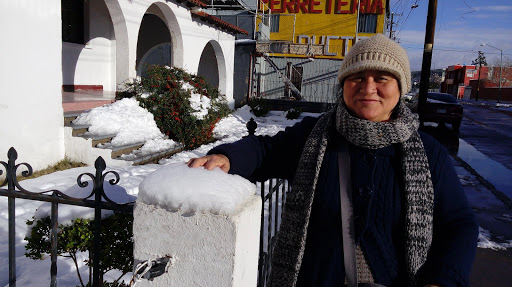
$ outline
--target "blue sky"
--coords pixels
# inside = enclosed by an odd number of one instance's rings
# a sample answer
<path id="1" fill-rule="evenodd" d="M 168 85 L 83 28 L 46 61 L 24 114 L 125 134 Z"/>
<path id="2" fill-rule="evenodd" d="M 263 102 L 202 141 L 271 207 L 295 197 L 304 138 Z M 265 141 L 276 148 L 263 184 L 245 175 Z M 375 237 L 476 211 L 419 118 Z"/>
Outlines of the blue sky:
<path id="1" fill-rule="evenodd" d="M 480 46 L 485 43 L 503 50 L 503 62 L 512 62 L 512 0 L 438 0 L 433 55 L 431 69 L 445 68 L 455 64 L 470 64 L 477 56 L 479 50 L 484 52 L 489 65 L 495 62 L 499 63 L 500 51 L 487 46 Z M 412 70 L 417 71 L 421 70 L 428 4 L 429 0 L 391 0 L 391 11 L 402 16 L 395 16 L 393 30 L 395 30 L 397 39 L 408 52 Z M 418 8 L 410 9 L 414 4 L 418 4 Z"/>

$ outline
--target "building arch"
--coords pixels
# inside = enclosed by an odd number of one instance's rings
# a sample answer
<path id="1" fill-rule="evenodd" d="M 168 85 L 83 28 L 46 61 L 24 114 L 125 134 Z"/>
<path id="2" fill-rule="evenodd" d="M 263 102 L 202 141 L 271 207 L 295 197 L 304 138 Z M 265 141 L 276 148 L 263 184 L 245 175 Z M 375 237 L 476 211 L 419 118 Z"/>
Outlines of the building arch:
<path id="1" fill-rule="evenodd" d="M 145 13 L 141 22 L 138 34 L 135 67 L 138 76 L 144 76 L 148 65 L 152 64 L 173 66 L 172 57 L 173 52 L 172 47 L 172 40 L 167 25 L 159 16 L 149 13 Z"/>
<path id="2" fill-rule="evenodd" d="M 149 6 L 144 15 L 140 25 L 137 44 L 137 52 L 136 63 L 137 75 L 140 75 L 142 61 L 150 60 L 149 64 L 158 64 L 171 65 L 177 67 L 183 67 L 183 43 L 181 29 L 174 12 L 168 4 L 160 2 L 155 2 Z M 165 51 L 170 52 L 168 60 L 166 55 L 161 63 L 154 62 L 158 53 Z"/>
<path id="3" fill-rule="evenodd" d="M 197 72 L 198 75 L 204 77 L 207 82 L 214 86 L 218 88 L 221 94 L 226 94 L 226 64 L 224 54 L 222 48 L 218 42 L 214 40 L 210 40 L 205 46 L 201 55 Z"/>

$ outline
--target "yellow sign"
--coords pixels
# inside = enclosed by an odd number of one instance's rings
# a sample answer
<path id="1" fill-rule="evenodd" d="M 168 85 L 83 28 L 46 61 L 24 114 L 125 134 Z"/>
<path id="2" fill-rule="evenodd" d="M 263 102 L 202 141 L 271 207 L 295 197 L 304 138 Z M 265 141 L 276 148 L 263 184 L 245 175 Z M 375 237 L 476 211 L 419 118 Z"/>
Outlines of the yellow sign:
<path id="1" fill-rule="evenodd" d="M 260 0 L 259 9 L 266 15 L 267 23 L 270 29 L 270 40 L 279 41 L 285 41 L 295 43 L 324 45 L 324 55 L 314 57 L 321 58 L 327 58 L 342 59 L 349 49 L 355 42 L 355 38 L 365 38 L 384 31 L 386 0 L 359 0 L 359 14 L 357 10 L 358 0 Z M 285 54 L 273 54 L 273 56 L 284 56 L 297 57 L 297 55 Z M 312 55 L 301 55 L 306 58 Z M 359 16 L 359 26 L 357 20 Z"/>

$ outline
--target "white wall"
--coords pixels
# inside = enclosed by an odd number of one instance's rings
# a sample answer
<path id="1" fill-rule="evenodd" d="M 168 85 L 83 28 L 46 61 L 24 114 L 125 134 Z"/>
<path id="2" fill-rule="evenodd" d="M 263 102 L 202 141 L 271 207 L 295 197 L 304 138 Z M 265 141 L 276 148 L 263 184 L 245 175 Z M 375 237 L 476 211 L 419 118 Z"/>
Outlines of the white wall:
<path id="1" fill-rule="evenodd" d="M 112 66 L 113 64 L 112 41 L 104 38 L 94 38 L 87 45 L 83 45 L 72 43 L 63 42 L 62 54 L 63 60 L 63 85 L 102 85 L 104 91 L 116 91 L 115 80 L 115 75 L 112 75 L 113 70 Z"/>
<path id="2" fill-rule="evenodd" d="M 0 1 L 0 34 L 2 38 L 0 44 L 0 160 L 7 161 L 7 150 L 12 146 L 18 151 L 18 162 L 26 162 L 36 169 L 43 168 L 60 160 L 64 157 L 63 123 L 63 116 L 61 92 L 62 81 L 61 66 L 61 16 L 60 1 L 50 0 L 31 1 L 27 0 Z"/>
<path id="3" fill-rule="evenodd" d="M 0 135 L 0 159 L 5 160 L 7 151 L 12 145 L 18 150 L 20 161 L 26 161 L 38 170 L 58 161 L 64 157 L 64 139 L 61 89 L 65 78 L 64 84 L 85 85 L 103 85 L 105 90 L 114 90 L 124 81 L 136 76 L 136 57 L 137 41 L 142 18 L 152 4 L 156 4 L 162 12 L 171 31 L 174 55 L 173 62 L 175 66 L 183 68 L 193 73 L 197 73 L 201 55 L 207 43 L 212 41 L 219 66 L 219 90 L 226 96 L 231 107 L 233 107 L 234 35 L 219 30 L 192 18 L 189 8 L 184 4 L 178 4 L 161 0 L 117 1 L 90 0 L 89 42 L 85 45 L 63 44 L 61 34 L 61 12 L 60 1 L 50 0 L 32 1 L 28 0 L 0 1 L 0 34 L 2 38 L 0 45 Z"/>
<path id="4" fill-rule="evenodd" d="M 220 47 L 221 52 L 216 50 L 217 61 L 220 67 L 219 76 L 219 89 L 221 93 L 226 95 L 229 104 L 233 108 L 234 104 L 233 95 L 233 87 L 235 36 L 215 29 L 205 24 L 201 24 L 199 20 L 186 22 L 187 25 L 182 29 L 186 32 L 183 34 L 184 50 L 184 68 L 193 73 L 196 73 L 199 66 L 200 57 L 207 43 L 213 40 L 212 43 L 215 50 L 215 43 Z"/>
<path id="5" fill-rule="evenodd" d="M 213 41 L 219 67 L 219 90 L 228 97 L 228 101 L 233 108 L 234 39 L 234 35 L 212 27 L 191 16 L 190 9 L 187 5 L 170 2 L 149 0 L 109 2 L 103 4 L 102 0 L 91 0 L 89 5 L 91 18 L 90 31 L 91 40 L 85 45 L 80 45 L 65 43 L 63 51 L 64 67 L 66 71 L 76 71 L 71 75 L 64 75 L 64 84 L 87 85 L 103 85 L 105 90 L 115 90 L 125 81 L 136 77 L 136 66 L 138 41 L 141 23 L 144 13 L 148 12 L 163 18 L 170 30 L 173 54 L 173 66 L 183 68 L 189 72 L 197 74 L 201 55 L 207 43 Z M 117 75 L 111 75 L 114 70 Z M 111 17 L 108 22 L 106 16 Z"/>
<path id="6" fill-rule="evenodd" d="M 86 21 L 86 45 L 63 42 L 62 54 L 63 60 L 63 85 L 102 85 L 105 91 L 116 91 L 115 58 L 115 38 L 113 28 L 112 20 L 107 8 L 102 0 L 89 0 L 86 4 L 89 10 L 90 20 Z"/>
<path id="7" fill-rule="evenodd" d="M 197 74 L 201 55 L 207 43 L 213 40 L 219 48 L 216 52 L 217 60 L 220 66 L 219 77 L 219 88 L 221 93 L 225 94 L 231 107 L 234 107 L 233 92 L 233 84 L 234 62 L 235 36 L 201 22 L 198 18 L 192 18 L 189 8 L 185 5 L 164 1 L 143 0 L 136 2 L 124 1 L 118 2 L 124 19 L 128 19 L 125 25 L 127 30 L 126 35 L 129 46 L 124 49 L 127 53 L 126 58 L 128 72 L 130 78 L 136 77 L 136 52 L 140 26 L 144 13 L 149 10 L 152 13 L 166 18 L 167 24 L 170 29 L 174 53 L 173 62 L 174 66 L 183 68 L 189 72 Z M 158 5 L 158 9 L 155 8 L 152 4 Z"/>

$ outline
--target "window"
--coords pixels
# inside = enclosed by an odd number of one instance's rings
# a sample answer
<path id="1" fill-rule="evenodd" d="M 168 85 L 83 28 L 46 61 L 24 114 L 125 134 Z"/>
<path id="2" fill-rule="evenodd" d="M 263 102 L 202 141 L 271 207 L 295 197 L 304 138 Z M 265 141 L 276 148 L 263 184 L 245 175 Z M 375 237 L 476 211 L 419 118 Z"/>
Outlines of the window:
<path id="1" fill-rule="evenodd" d="M 278 33 L 279 31 L 280 14 L 272 14 L 270 15 L 264 15 L 263 19 L 263 23 L 267 26 L 269 26 L 269 19 L 270 21 L 270 32 L 274 33 Z"/>
<path id="2" fill-rule="evenodd" d="M 377 21 L 377 14 L 361 14 L 359 15 L 358 28 L 358 33 L 376 33 Z"/>
<path id="3" fill-rule="evenodd" d="M 272 14 L 270 20 L 270 32 L 274 32 L 277 33 L 279 32 L 280 16 L 279 14 Z"/>
<path id="4" fill-rule="evenodd" d="M 84 1 L 80 0 L 61 0 L 62 18 L 62 41 L 80 44 L 85 44 L 84 37 Z"/>

